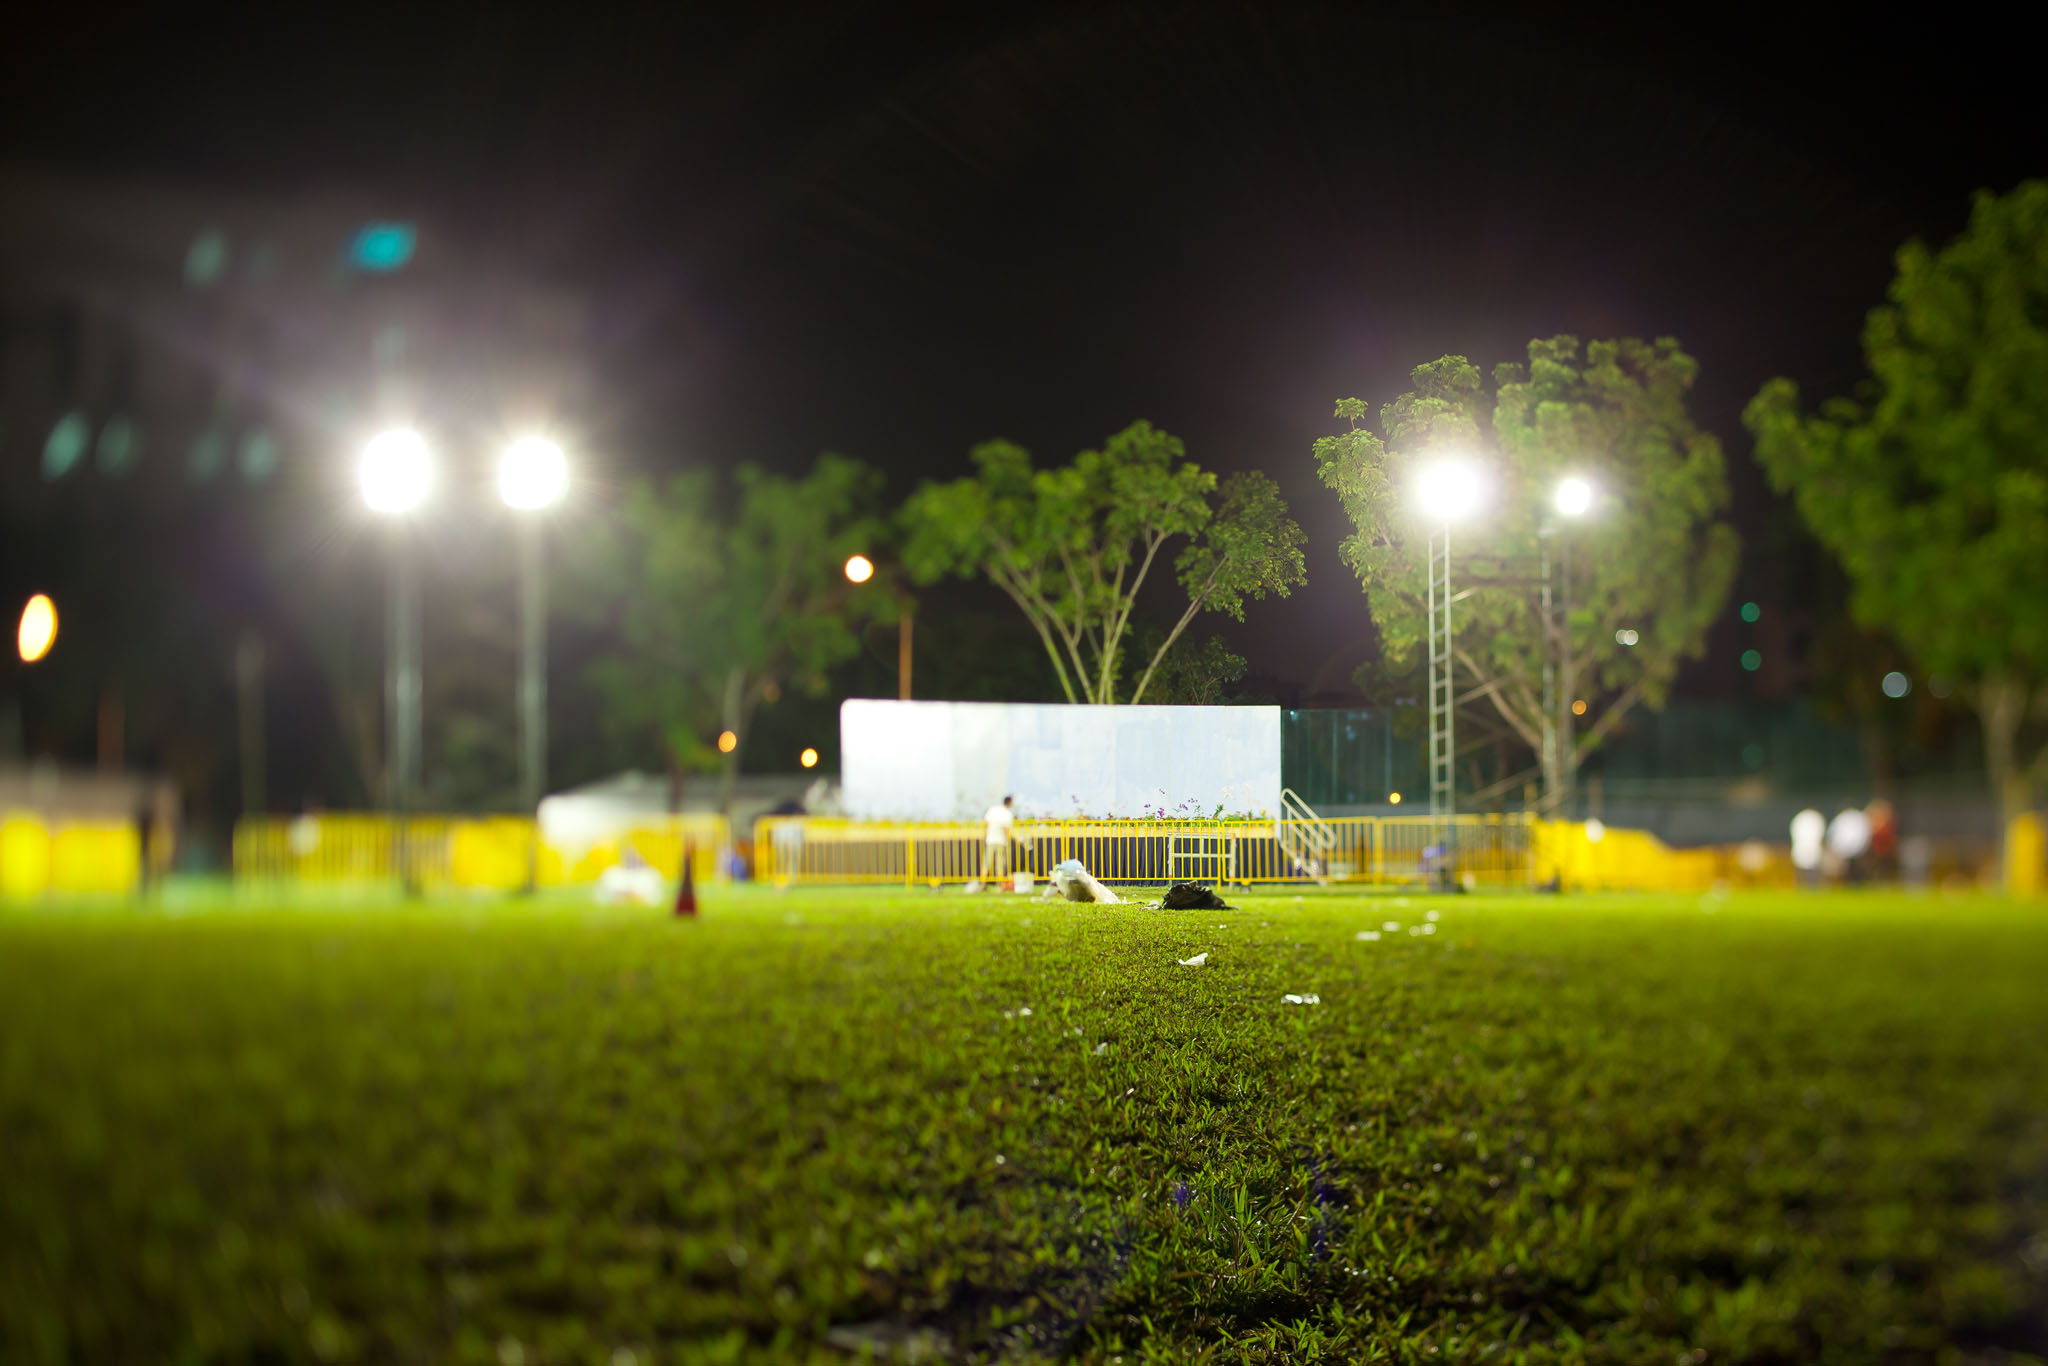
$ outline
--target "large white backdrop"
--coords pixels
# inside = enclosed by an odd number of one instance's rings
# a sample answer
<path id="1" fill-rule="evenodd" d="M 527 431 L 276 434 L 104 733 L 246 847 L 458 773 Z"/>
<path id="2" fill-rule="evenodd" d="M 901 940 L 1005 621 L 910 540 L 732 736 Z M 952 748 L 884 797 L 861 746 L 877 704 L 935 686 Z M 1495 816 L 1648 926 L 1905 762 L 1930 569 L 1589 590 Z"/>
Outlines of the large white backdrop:
<path id="1" fill-rule="evenodd" d="M 1164 806 L 1171 814 L 1278 814 L 1281 788 L 1280 710 L 1272 707 L 1119 706 L 848 700 L 840 708 L 842 792 L 847 815 L 868 820 L 976 820 L 1005 794 L 1014 795 L 1021 818 L 1140 816 Z"/>

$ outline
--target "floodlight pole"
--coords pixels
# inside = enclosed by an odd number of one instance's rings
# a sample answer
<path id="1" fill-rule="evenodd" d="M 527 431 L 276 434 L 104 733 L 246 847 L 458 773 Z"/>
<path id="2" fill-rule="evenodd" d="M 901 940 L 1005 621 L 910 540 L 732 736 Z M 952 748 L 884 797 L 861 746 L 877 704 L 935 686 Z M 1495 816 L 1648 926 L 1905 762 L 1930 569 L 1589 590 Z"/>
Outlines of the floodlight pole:
<path id="1" fill-rule="evenodd" d="M 1446 879 L 1451 876 L 1455 797 L 1455 710 L 1450 577 L 1451 529 L 1448 520 L 1428 541 L 1428 617 L 1430 804 L 1434 837 L 1439 848 L 1439 876 Z"/>
<path id="2" fill-rule="evenodd" d="M 521 666 L 518 694 L 521 735 L 522 806 L 537 822 L 529 847 L 526 889 L 531 892 L 537 884 L 539 843 L 537 813 L 546 783 L 546 599 L 544 530 L 541 515 L 531 514 L 519 517 L 518 543 L 521 614 Z"/>
<path id="3" fill-rule="evenodd" d="M 1451 601 L 1450 584 L 1450 527 L 1448 523 L 1431 535 L 1428 545 L 1428 635 L 1431 816 L 1447 817 L 1455 813 L 1455 753 Z"/>
<path id="4" fill-rule="evenodd" d="M 387 610 L 387 801 L 392 819 L 395 861 L 402 887 L 408 896 L 419 890 L 409 825 L 420 767 L 422 685 L 420 655 L 420 613 L 412 531 L 406 518 L 392 519 Z"/>
<path id="5" fill-rule="evenodd" d="M 1575 689 L 1575 668 L 1569 602 L 1569 539 L 1560 525 L 1557 540 L 1557 571 L 1556 616 L 1558 643 L 1557 694 L 1555 700 L 1554 740 L 1558 791 L 1553 807 L 1558 819 L 1570 820 L 1575 773 L 1574 752 L 1575 747 L 1573 702 Z"/>

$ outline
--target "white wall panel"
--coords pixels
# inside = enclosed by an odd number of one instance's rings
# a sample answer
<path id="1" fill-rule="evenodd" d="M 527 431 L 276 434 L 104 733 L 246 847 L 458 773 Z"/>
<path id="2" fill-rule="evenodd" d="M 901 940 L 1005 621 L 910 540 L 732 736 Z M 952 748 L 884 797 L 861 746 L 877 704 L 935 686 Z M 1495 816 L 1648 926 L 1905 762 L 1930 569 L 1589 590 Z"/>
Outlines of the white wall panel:
<path id="1" fill-rule="evenodd" d="M 1021 817 L 1138 816 L 1162 807 L 1172 814 L 1272 814 L 1278 811 L 1280 787 L 1280 717 L 1278 707 L 1090 706 L 848 700 L 841 710 L 842 789 L 845 809 L 854 818 L 882 820 L 976 819 L 1005 793 L 1015 794 Z"/>

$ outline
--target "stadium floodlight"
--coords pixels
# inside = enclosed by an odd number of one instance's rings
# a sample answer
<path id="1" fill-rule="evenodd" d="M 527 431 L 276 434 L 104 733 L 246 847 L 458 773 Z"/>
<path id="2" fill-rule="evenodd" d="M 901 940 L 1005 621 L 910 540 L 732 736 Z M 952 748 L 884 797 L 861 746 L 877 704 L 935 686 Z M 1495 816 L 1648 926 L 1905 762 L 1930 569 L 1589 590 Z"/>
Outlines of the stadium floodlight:
<path id="1" fill-rule="evenodd" d="M 419 433 L 409 428 L 396 428 L 376 434 L 364 447 L 358 467 L 359 484 L 364 502 L 374 511 L 387 516 L 403 516 L 416 510 L 424 501 L 432 484 L 432 461 L 428 446 Z"/>
<path id="2" fill-rule="evenodd" d="M 1485 501 L 1486 489 L 1484 477 L 1476 463 L 1461 457 L 1446 457 L 1424 464 L 1415 475 L 1414 493 L 1421 510 L 1434 522 L 1447 525 L 1466 520 L 1479 511 Z"/>
<path id="3" fill-rule="evenodd" d="M 498 486 L 501 499 L 508 507 L 522 511 L 537 511 L 551 507 L 560 502 L 566 492 L 568 479 L 566 457 L 560 445 L 541 437 L 529 436 L 513 442 L 501 455 L 498 471 Z"/>
<path id="4" fill-rule="evenodd" d="M 854 554 L 847 559 L 844 566 L 845 577 L 854 584 L 861 584 L 871 580 L 875 571 L 875 566 L 869 558 L 860 554 Z"/>
<path id="5" fill-rule="evenodd" d="M 58 620 L 54 602 L 46 595 L 38 593 L 28 600 L 18 622 L 17 638 L 18 654 L 22 664 L 32 664 L 44 658 L 53 646 L 57 634 Z"/>
<path id="6" fill-rule="evenodd" d="M 1556 510 L 1562 517 L 1575 518 L 1582 516 L 1590 510 L 1594 497 L 1594 487 L 1582 477 L 1570 476 L 1561 481 L 1554 492 L 1553 503 Z"/>

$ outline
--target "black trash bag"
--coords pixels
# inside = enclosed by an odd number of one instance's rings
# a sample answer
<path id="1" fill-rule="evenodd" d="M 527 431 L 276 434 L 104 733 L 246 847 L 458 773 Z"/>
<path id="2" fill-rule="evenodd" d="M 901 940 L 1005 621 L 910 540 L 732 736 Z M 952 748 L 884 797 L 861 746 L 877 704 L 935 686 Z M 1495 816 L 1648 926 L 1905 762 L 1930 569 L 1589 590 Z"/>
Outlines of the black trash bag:
<path id="1" fill-rule="evenodd" d="M 1228 910 L 1235 909 L 1223 901 L 1214 890 L 1203 884 L 1187 882 L 1178 882 L 1171 885 L 1165 893 L 1161 904 L 1163 909 L 1183 909 Z"/>

